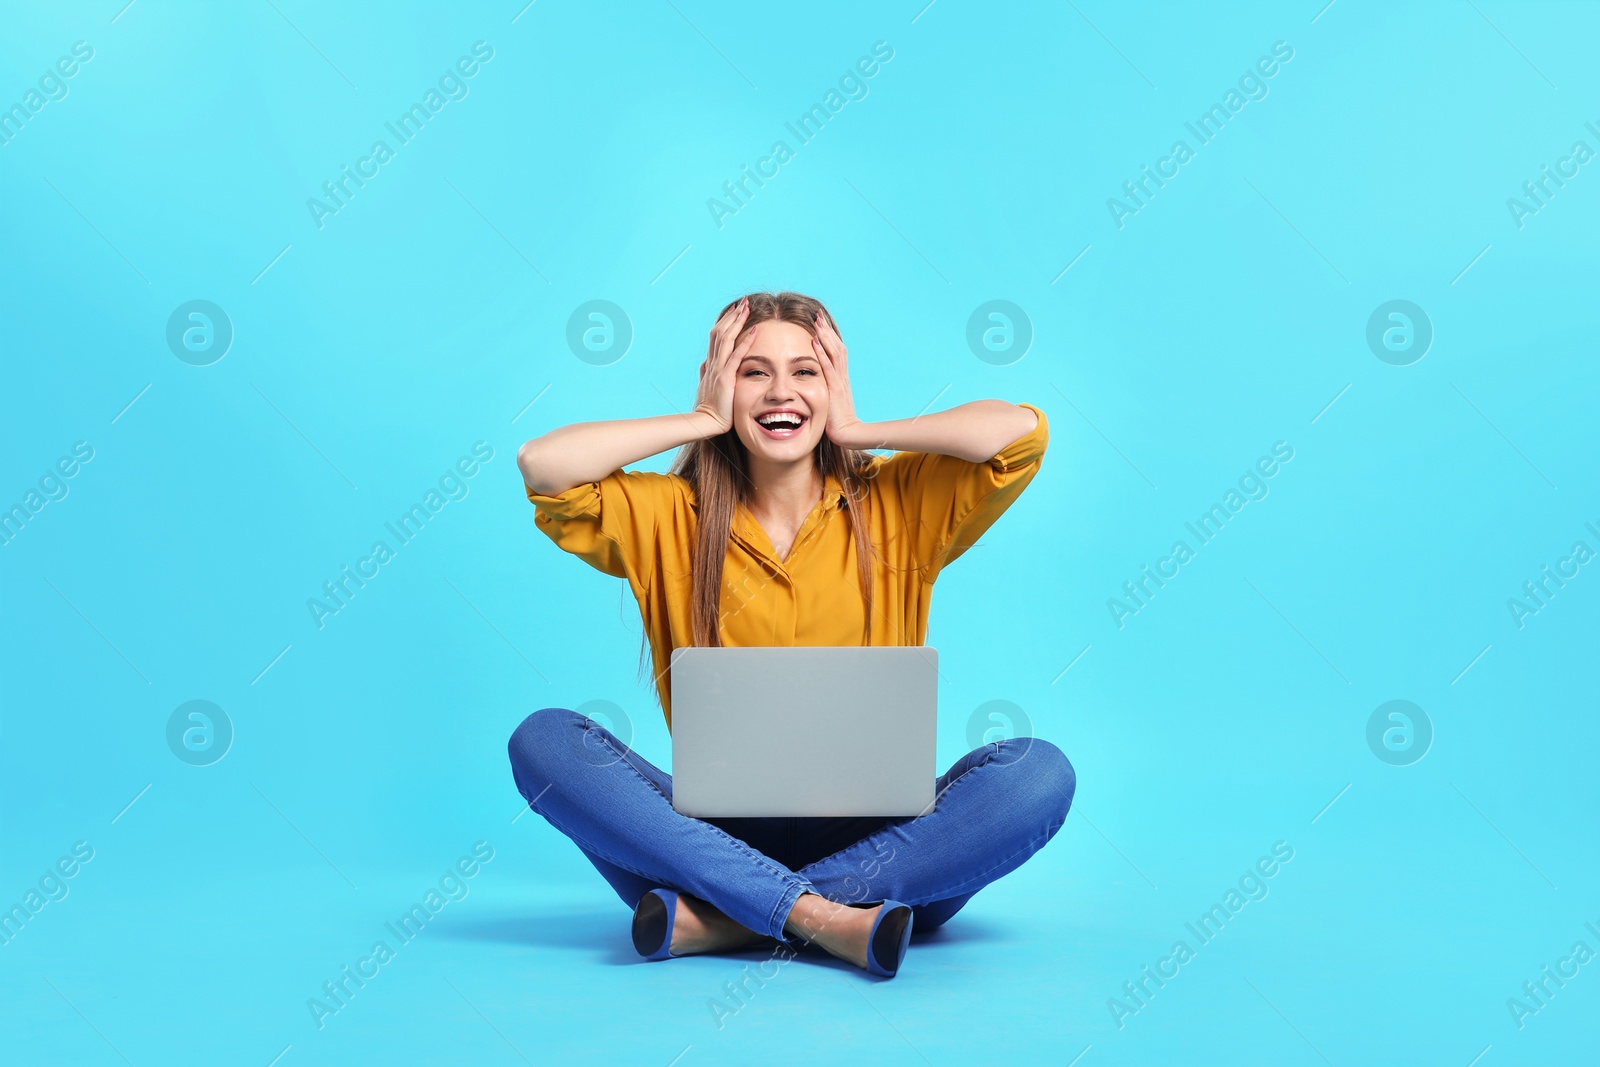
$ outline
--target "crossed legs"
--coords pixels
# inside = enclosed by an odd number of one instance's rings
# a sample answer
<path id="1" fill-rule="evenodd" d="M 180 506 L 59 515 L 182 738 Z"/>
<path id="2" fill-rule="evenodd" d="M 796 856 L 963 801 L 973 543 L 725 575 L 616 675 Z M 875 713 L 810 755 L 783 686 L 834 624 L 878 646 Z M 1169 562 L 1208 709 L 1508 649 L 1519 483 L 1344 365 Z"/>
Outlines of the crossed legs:
<path id="1" fill-rule="evenodd" d="M 848 907 L 893 899 L 912 905 L 915 931 L 934 929 L 955 914 L 979 889 L 1021 865 L 1061 828 L 1076 788 L 1073 768 L 1057 747 L 1040 738 L 1014 738 L 986 744 L 967 753 L 937 779 L 935 804 L 921 815 L 882 820 L 796 819 L 703 820 L 681 815 L 671 808 L 671 777 L 632 751 L 598 723 L 567 709 L 546 708 L 529 715 L 511 737 L 509 752 L 516 784 L 532 808 L 575 843 L 631 909 L 652 888 L 669 887 L 691 897 L 684 937 L 715 949 L 768 938 L 791 945 L 815 940 L 836 954 L 832 942 L 848 945 L 854 927 L 871 920 L 872 911 Z"/>

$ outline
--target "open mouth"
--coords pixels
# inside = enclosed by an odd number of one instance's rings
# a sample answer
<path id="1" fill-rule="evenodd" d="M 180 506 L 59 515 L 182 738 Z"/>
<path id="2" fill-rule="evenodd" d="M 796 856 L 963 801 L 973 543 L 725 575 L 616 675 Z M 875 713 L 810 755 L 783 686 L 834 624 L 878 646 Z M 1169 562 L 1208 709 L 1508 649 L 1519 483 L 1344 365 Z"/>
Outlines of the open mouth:
<path id="1" fill-rule="evenodd" d="M 799 433 L 807 417 L 795 412 L 784 411 L 758 417 L 756 421 L 763 434 L 774 440 L 790 439 Z"/>

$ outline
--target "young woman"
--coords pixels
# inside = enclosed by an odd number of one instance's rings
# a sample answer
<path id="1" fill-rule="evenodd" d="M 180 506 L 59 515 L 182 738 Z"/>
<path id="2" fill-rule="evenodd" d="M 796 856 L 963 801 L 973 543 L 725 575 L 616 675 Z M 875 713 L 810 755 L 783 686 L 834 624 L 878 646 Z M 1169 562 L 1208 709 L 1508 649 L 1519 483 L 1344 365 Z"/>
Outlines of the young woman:
<path id="1" fill-rule="evenodd" d="M 538 527 L 562 549 L 628 583 L 639 604 L 669 734 L 671 727 L 669 656 L 679 646 L 923 644 L 933 583 L 942 569 L 978 540 L 1037 474 L 1049 438 L 1045 414 L 1035 406 L 985 399 L 906 419 L 864 423 L 853 409 L 845 347 L 829 313 L 812 297 L 754 293 L 725 307 L 712 331 L 693 412 L 562 426 L 524 444 L 517 457 Z M 633 752 L 601 724 L 562 707 L 535 711 L 515 731 L 508 746 L 515 780 L 531 807 L 574 842 L 632 909 L 635 948 L 651 959 L 756 946 L 813 944 L 874 974 L 897 974 L 912 929 L 927 931 L 944 923 L 984 886 L 1019 866 L 1061 828 L 1076 788 L 1073 768 L 1057 747 L 1041 738 L 1008 738 L 973 749 L 936 780 L 935 805 L 916 817 L 695 819 L 673 811 L 671 777 Z M 755 692 L 751 704 L 803 717 L 806 692 Z M 623 466 L 681 445 L 669 474 L 623 471 Z"/>

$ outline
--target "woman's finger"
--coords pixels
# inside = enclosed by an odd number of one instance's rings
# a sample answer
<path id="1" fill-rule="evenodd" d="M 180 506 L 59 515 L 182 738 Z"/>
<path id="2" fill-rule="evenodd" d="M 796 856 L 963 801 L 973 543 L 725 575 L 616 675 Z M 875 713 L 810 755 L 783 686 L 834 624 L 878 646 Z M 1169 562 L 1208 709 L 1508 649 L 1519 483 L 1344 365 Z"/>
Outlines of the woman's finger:
<path id="1" fill-rule="evenodd" d="M 832 388 L 832 378 L 834 369 L 831 358 L 822 343 L 816 338 L 812 338 L 811 344 L 822 366 L 825 382 Z"/>
<path id="2" fill-rule="evenodd" d="M 818 345 L 827 355 L 833 366 L 841 375 L 847 373 L 846 350 L 840 339 L 836 335 L 830 336 L 825 333 L 819 339 Z"/>
<path id="3" fill-rule="evenodd" d="M 726 356 L 744 323 L 748 317 L 748 305 L 742 302 L 734 310 L 733 316 L 728 321 L 722 325 L 721 333 L 718 339 L 718 356 Z"/>
<path id="4" fill-rule="evenodd" d="M 730 380 L 755 338 L 755 334 L 759 329 L 759 325 L 752 328 L 734 343 L 727 345 L 711 374 L 715 380 Z"/>
<path id="5" fill-rule="evenodd" d="M 741 345 L 747 350 L 753 338 L 756 327 L 744 332 L 742 339 L 740 335 L 748 318 L 749 310 L 747 306 L 742 310 L 731 325 L 728 335 L 724 342 L 724 359 L 731 359 L 735 352 L 739 350 Z"/>
<path id="6" fill-rule="evenodd" d="M 842 348 L 842 341 L 832 326 L 831 322 L 820 311 L 816 317 L 815 321 L 818 329 L 817 336 L 832 355 Z"/>
<path id="7" fill-rule="evenodd" d="M 722 340 L 728 336 L 730 330 L 734 328 L 741 316 L 747 313 L 747 305 L 742 301 L 735 304 L 726 311 L 719 318 L 710 331 L 713 347 L 719 346 Z"/>
<path id="8" fill-rule="evenodd" d="M 734 347 L 729 355 L 730 362 L 736 364 L 740 362 L 753 344 L 760 328 L 759 324 L 747 331 Z"/>
<path id="9" fill-rule="evenodd" d="M 703 367 L 712 377 L 719 377 L 738 331 L 742 326 L 748 312 L 747 307 L 736 306 L 725 320 L 721 320 L 713 330 L 707 358 Z"/>

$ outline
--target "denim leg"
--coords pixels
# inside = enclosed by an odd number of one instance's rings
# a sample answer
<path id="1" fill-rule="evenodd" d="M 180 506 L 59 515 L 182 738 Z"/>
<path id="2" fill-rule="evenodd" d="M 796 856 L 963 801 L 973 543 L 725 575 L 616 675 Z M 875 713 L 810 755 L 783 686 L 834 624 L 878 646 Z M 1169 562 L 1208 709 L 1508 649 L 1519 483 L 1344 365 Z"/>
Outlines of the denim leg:
<path id="1" fill-rule="evenodd" d="M 671 777 L 633 752 L 599 723 L 568 709 L 544 708 L 528 716 L 513 734 L 508 747 L 516 785 L 531 807 L 578 846 L 630 907 L 652 887 L 673 888 L 709 902 L 745 927 L 787 942 L 782 928 L 796 899 L 813 888 L 808 880 L 709 822 L 676 813 L 671 804 Z"/>
<path id="2" fill-rule="evenodd" d="M 1054 744 L 1039 738 L 1019 737 L 986 744 L 965 755 L 937 780 L 935 804 L 921 815 L 891 819 L 853 844 L 797 870 L 821 895 L 846 904 L 894 899 L 913 906 L 915 930 L 927 930 L 942 924 L 984 886 L 1015 869 L 1052 838 L 1064 822 L 1075 791 L 1075 774 L 1069 761 Z"/>

